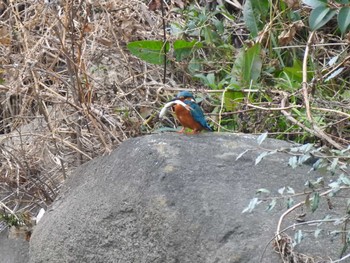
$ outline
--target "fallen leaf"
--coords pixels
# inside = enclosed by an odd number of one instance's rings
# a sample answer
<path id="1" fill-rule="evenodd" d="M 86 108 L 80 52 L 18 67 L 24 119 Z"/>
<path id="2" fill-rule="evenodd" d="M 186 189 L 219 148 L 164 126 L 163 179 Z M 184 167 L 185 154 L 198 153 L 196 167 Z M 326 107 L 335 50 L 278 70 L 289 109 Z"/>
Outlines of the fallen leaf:
<path id="1" fill-rule="evenodd" d="M 301 8 L 300 7 L 300 1 L 298 0 L 284 0 L 284 1 L 287 5 L 289 8 L 293 9 L 293 10 Z"/>
<path id="2" fill-rule="evenodd" d="M 0 44 L 5 46 L 9 46 L 11 43 L 11 39 L 9 30 L 5 27 L 0 27 Z"/>
<path id="3" fill-rule="evenodd" d="M 283 46 L 288 45 L 293 39 L 296 33 L 296 29 L 293 27 L 290 28 L 285 30 L 278 36 L 278 38 L 279 44 Z"/>
<path id="4" fill-rule="evenodd" d="M 153 11 L 157 10 L 161 8 L 161 0 L 151 0 L 149 4 L 148 3 L 149 10 Z"/>
<path id="5" fill-rule="evenodd" d="M 301 29 L 304 25 L 302 21 L 297 21 L 290 25 L 289 28 L 284 30 L 278 37 L 279 44 L 283 46 L 288 45 L 293 39 L 297 31 Z"/>

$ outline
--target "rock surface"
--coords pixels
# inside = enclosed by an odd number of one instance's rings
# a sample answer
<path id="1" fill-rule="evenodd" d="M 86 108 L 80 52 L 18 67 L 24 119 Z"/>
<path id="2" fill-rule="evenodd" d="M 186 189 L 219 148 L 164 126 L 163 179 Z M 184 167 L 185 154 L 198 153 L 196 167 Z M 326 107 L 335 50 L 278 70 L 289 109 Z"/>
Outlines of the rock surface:
<path id="1" fill-rule="evenodd" d="M 254 196 L 256 189 L 267 188 L 275 191 L 284 186 L 290 186 L 296 191 L 303 191 L 303 183 L 309 179 L 314 179 L 320 175 L 309 173 L 310 167 L 306 166 L 295 169 L 288 168 L 288 155 L 280 153 L 266 157 L 259 165 L 254 165 L 256 157 L 267 149 L 276 149 L 288 146 L 285 142 L 268 139 L 259 147 L 256 136 L 207 133 L 194 136 L 171 134 L 151 135 L 128 140 L 110 155 L 93 160 L 77 169 L 72 177 L 67 180 L 58 199 L 54 203 L 34 230 L 30 244 L 30 263 L 82 262 L 105 263 L 111 262 L 180 263 L 231 263 L 258 262 L 266 246 L 267 248 L 262 262 L 276 263 L 281 261 L 268 242 L 273 238 L 278 220 L 285 205 L 278 204 L 276 209 L 271 212 L 263 211 L 267 205 L 250 213 L 241 213 Z M 302 247 L 311 253 L 332 254 L 331 248 L 319 246 L 314 242 Z M 247 150 L 242 157 L 236 160 L 237 156 Z"/>
<path id="2" fill-rule="evenodd" d="M 0 233 L 0 262 L 3 263 L 25 263 L 29 261 L 28 257 L 29 251 L 29 242 L 20 237 L 18 238 L 8 238 L 8 229 L 7 229 Z"/>

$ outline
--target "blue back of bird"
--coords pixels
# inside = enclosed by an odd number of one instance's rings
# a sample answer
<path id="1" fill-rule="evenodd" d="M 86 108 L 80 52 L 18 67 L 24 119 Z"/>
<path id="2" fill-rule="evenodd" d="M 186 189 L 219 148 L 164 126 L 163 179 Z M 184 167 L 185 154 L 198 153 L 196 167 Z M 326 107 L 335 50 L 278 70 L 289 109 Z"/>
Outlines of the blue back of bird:
<path id="1" fill-rule="evenodd" d="M 186 100 L 183 102 L 191 107 L 191 108 L 190 112 L 195 121 L 196 121 L 201 124 L 204 128 L 210 131 L 212 131 L 212 130 L 206 121 L 204 114 L 202 110 L 199 105 L 195 102 L 191 100 Z"/>

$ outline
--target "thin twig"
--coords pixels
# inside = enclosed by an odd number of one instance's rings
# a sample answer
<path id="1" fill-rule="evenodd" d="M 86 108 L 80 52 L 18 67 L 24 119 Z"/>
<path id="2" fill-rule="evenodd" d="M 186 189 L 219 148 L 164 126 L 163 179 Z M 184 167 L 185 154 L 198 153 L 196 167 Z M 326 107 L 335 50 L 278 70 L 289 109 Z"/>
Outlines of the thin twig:
<path id="1" fill-rule="evenodd" d="M 163 84 L 165 84 L 166 80 L 167 62 L 167 46 L 166 29 L 164 4 L 164 0 L 160 0 L 161 4 L 162 19 L 163 33 L 163 38 L 164 56 L 163 73 Z"/>
<path id="2" fill-rule="evenodd" d="M 329 143 L 334 147 L 341 150 L 345 147 L 342 146 L 336 142 L 322 130 L 321 130 L 313 119 L 311 112 L 311 110 L 308 92 L 307 73 L 307 64 L 309 55 L 309 51 L 311 43 L 312 43 L 315 32 L 316 31 L 312 31 L 310 35 L 305 49 L 303 62 L 302 71 L 302 91 L 306 113 L 308 120 L 312 125 L 313 130 L 313 134 Z"/>

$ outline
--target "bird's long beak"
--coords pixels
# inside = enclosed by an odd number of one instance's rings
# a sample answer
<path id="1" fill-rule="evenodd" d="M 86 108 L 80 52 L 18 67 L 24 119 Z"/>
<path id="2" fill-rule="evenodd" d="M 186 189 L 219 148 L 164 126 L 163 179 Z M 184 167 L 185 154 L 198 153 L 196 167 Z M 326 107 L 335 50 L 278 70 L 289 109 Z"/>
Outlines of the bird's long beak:
<path id="1" fill-rule="evenodd" d="M 182 105 L 185 108 L 190 111 L 191 109 L 192 111 L 192 108 L 184 103 L 183 101 L 176 99 L 171 101 L 167 103 L 166 103 L 160 112 L 159 117 L 161 118 L 165 115 L 167 108 L 173 105 L 178 104 Z"/>

